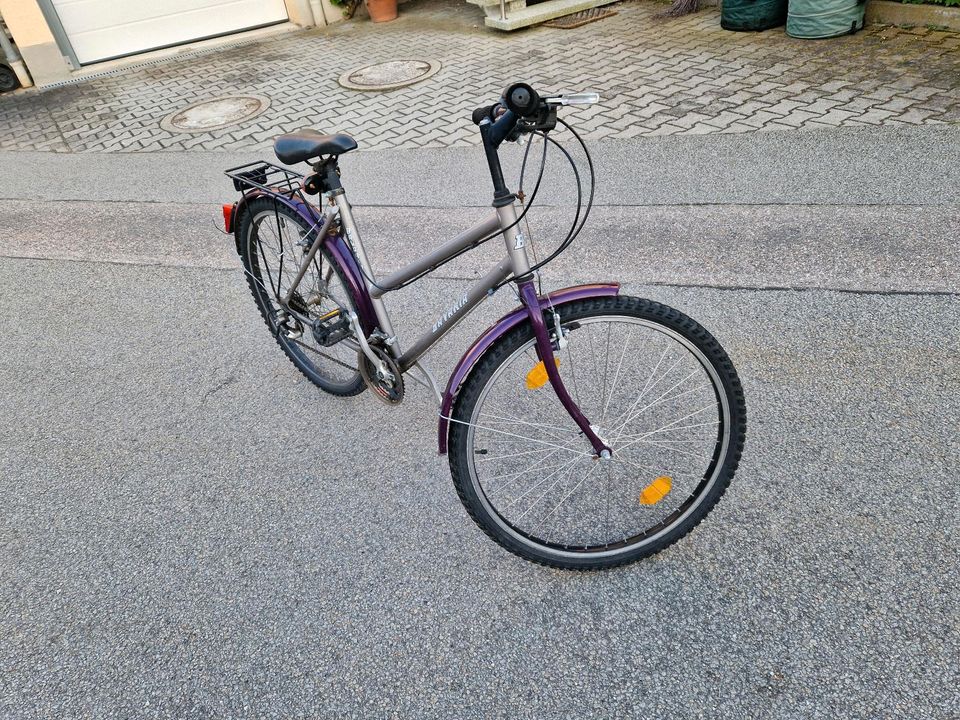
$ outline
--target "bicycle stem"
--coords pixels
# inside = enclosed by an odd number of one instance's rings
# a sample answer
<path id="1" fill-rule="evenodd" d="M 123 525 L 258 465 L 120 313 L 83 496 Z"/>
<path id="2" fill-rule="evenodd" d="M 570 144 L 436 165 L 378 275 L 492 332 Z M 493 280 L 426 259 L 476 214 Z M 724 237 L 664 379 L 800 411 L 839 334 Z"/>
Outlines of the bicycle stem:
<path id="1" fill-rule="evenodd" d="M 553 348 L 532 277 L 517 282 L 521 301 L 526 308 L 534 331 L 538 356 L 543 363 L 549 380 L 562 405 L 590 442 L 598 457 L 609 457 L 613 450 L 597 436 L 583 412 L 570 396 L 560 376 L 555 359 Z"/>

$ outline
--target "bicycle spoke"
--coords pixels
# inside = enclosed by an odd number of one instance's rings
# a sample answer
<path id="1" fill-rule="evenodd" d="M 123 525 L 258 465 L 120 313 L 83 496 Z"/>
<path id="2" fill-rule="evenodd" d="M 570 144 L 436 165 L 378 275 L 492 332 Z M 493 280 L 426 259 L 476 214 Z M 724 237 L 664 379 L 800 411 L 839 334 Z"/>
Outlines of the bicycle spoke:
<path id="1" fill-rule="evenodd" d="M 614 456 L 614 462 L 623 462 L 637 470 L 649 473 L 653 476 L 658 476 L 662 474 L 662 469 L 658 469 L 651 466 L 640 463 L 635 460 L 627 458 L 623 452 L 617 452 Z"/>
<path id="2" fill-rule="evenodd" d="M 619 379 L 620 372 L 622 368 L 623 362 L 629 342 L 629 335 L 627 340 L 623 345 L 616 373 L 611 384 L 611 394 L 607 400 L 607 404 L 612 396 L 614 387 L 617 387 L 617 382 Z M 606 417 L 607 407 L 606 403 L 600 416 L 604 418 Z M 631 334 L 632 336 L 632 329 Z"/>
<path id="3" fill-rule="evenodd" d="M 667 345 L 650 374 L 647 378 L 643 388 L 631 407 L 627 412 L 628 413 L 632 411 L 636 404 L 644 397 L 650 386 L 650 382 L 656 373 L 670 349 L 669 345 Z M 624 413 L 622 413 L 609 424 L 613 426 L 622 418 Z"/>
<path id="4" fill-rule="evenodd" d="M 497 487 L 493 489 L 493 493 L 488 493 L 488 498 L 495 500 L 499 496 L 504 494 L 505 487 L 513 483 L 522 477 L 536 471 L 544 472 L 551 470 L 558 470 L 567 466 L 570 462 L 565 462 L 552 465 L 543 466 L 539 466 L 533 469 L 525 470 L 511 475 L 505 482 L 499 483 Z M 488 478 L 489 481 L 494 478 Z M 505 506 L 505 509 L 510 506 Z"/>
<path id="5" fill-rule="evenodd" d="M 552 516 L 596 470 L 597 466 L 595 463 L 593 466 L 574 487 L 571 491 L 564 496 L 557 505 L 532 528 L 532 531 L 536 531 L 541 527 L 548 517 Z"/>
<path id="6" fill-rule="evenodd" d="M 572 435 L 577 435 L 580 433 L 579 429 L 574 429 L 534 422 L 530 422 L 511 417 L 501 417 L 493 415 L 489 413 L 484 413 L 479 417 L 485 418 L 494 422 L 502 422 L 518 424 L 533 427 L 544 432 L 550 437 L 559 438 L 556 434 L 546 432 L 547 428 L 560 431 Z"/>
<path id="7" fill-rule="evenodd" d="M 566 446 L 556 444 L 547 442 L 540 439 L 508 432 L 474 423 L 469 423 L 450 417 L 446 417 L 447 421 L 465 425 L 495 433 L 501 434 L 526 441 L 540 444 L 557 449 L 564 450 L 583 456 L 591 456 L 591 453 L 575 450 Z"/>
<path id="8" fill-rule="evenodd" d="M 536 485 L 529 489 L 522 495 L 504 507 L 504 510 L 508 509 L 517 502 L 544 484 L 545 482 L 564 470 L 567 470 L 556 481 L 549 486 L 545 492 L 518 517 L 515 519 L 518 521 L 522 520 L 550 491 L 554 487 L 566 477 L 572 470 L 575 466 L 579 458 L 575 458 L 561 466 L 561 470 L 558 470 L 543 479 Z"/>
<path id="9" fill-rule="evenodd" d="M 609 363 L 610 335 L 611 335 L 612 323 L 607 323 L 606 344 L 604 356 L 603 387 L 601 395 L 601 405 L 602 409 L 600 413 L 600 423 L 603 424 L 606 416 L 606 404 L 607 378 Z M 613 390 L 611 387 L 611 394 Z"/>
<path id="10" fill-rule="evenodd" d="M 545 450 L 542 448 L 538 448 L 533 450 L 529 450 L 486 458 L 481 458 L 474 462 L 482 463 L 494 461 L 500 461 L 517 457 L 521 457 L 533 454 L 539 454 L 541 455 L 552 452 L 552 450 Z"/>
<path id="11" fill-rule="evenodd" d="M 695 369 L 694 371 L 666 391 L 657 398 L 649 403 L 639 410 L 634 413 L 613 430 L 622 432 L 626 425 L 639 417 L 645 411 L 663 402 L 667 402 L 678 399 L 692 392 L 712 386 L 707 384 L 688 390 L 668 398 L 664 399 L 667 394 L 691 377 L 698 373 Z M 617 437 L 619 438 L 619 432 Z"/>
<path id="12" fill-rule="evenodd" d="M 610 474 L 610 464 L 606 463 L 605 482 L 605 516 L 603 537 L 609 537 L 610 511 L 610 483 L 611 479 Z"/>
<path id="13" fill-rule="evenodd" d="M 707 406 L 674 421 L 660 428 L 648 432 L 642 435 L 636 437 L 630 442 L 620 447 L 622 449 L 630 446 L 652 435 L 672 429 L 675 430 L 684 428 L 672 428 L 676 423 L 686 419 L 709 409 L 716 409 L 711 406 Z M 714 425 L 720 421 L 714 421 L 711 423 L 705 423 L 697 425 L 684 426 L 688 428 L 712 424 Z"/>
<path id="14" fill-rule="evenodd" d="M 640 440 L 638 444 L 645 444 L 658 447 L 680 454 L 691 457 L 699 457 L 698 455 L 687 450 L 684 450 L 655 441 L 647 440 Z"/>
<path id="15" fill-rule="evenodd" d="M 674 432 L 682 430 L 703 427 L 710 427 L 718 425 L 720 421 L 708 421 L 706 422 L 680 426 L 674 426 L 670 423 L 662 428 L 634 435 L 624 436 L 624 438 L 632 441 L 641 440 L 654 434 L 667 430 Z M 617 447 L 620 449 L 627 446 L 622 445 Z"/>
<path id="16" fill-rule="evenodd" d="M 634 401 L 627 413 L 631 413 L 639 402 L 646 394 L 648 392 L 658 385 L 663 378 L 667 377 L 682 360 L 683 359 L 679 359 L 653 383 L 649 385 L 649 379 L 643 390 Z M 631 419 L 629 417 L 627 421 L 619 422 L 625 413 L 622 413 L 609 424 L 616 429 L 620 428 Z M 659 361 L 656 369 L 652 372 L 655 373 L 660 364 Z M 652 378 L 653 374 L 649 377 Z M 620 422 L 619 425 L 616 423 Z"/>

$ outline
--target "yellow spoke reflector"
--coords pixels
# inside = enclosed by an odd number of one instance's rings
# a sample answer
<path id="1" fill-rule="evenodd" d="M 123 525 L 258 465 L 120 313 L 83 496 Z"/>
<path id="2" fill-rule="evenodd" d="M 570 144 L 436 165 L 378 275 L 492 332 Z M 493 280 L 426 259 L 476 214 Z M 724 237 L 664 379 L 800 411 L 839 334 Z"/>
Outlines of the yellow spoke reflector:
<path id="1" fill-rule="evenodd" d="M 526 376 L 526 388 L 529 390 L 535 390 L 545 385 L 548 381 L 548 375 L 543 361 L 541 360 L 530 370 Z M 560 364 L 559 358 L 554 358 L 557 367 L 559 368 Z"/>
<path id="2" fill-rule="evenodd" d="M 652 481 L 641 493 L 639 499 L 641 505 L 654 505 L 662 499 L 671 491 L 672 483 L 671 478 L 667 476 L 661 476 Z"/>

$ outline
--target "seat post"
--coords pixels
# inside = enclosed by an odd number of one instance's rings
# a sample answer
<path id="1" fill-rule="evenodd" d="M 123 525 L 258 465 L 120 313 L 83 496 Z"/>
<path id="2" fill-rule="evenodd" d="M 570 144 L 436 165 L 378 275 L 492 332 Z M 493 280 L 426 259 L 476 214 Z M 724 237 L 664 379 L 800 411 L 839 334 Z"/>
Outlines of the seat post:
<path id="1" fill-rule="evenodd" d="M 338 190 L 344 190 L 339 177 L 338 158 L 335 154 L 325 159 L 322 159 L 312 166 L 314 171 L 320 179 L 323 192 L 334 192 Z"/>

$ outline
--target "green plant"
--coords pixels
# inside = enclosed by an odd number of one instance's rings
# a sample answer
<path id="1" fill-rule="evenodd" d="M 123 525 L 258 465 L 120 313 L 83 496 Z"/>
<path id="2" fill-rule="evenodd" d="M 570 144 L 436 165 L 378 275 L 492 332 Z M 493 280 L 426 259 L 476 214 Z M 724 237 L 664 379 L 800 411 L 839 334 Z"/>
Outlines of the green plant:
<path id="1" fill-rule="evenodd" d="M 331 4 L 342 9 L 345 18 L 352 18 L 360 1 L 361 0 L 328 0 Z"/>

